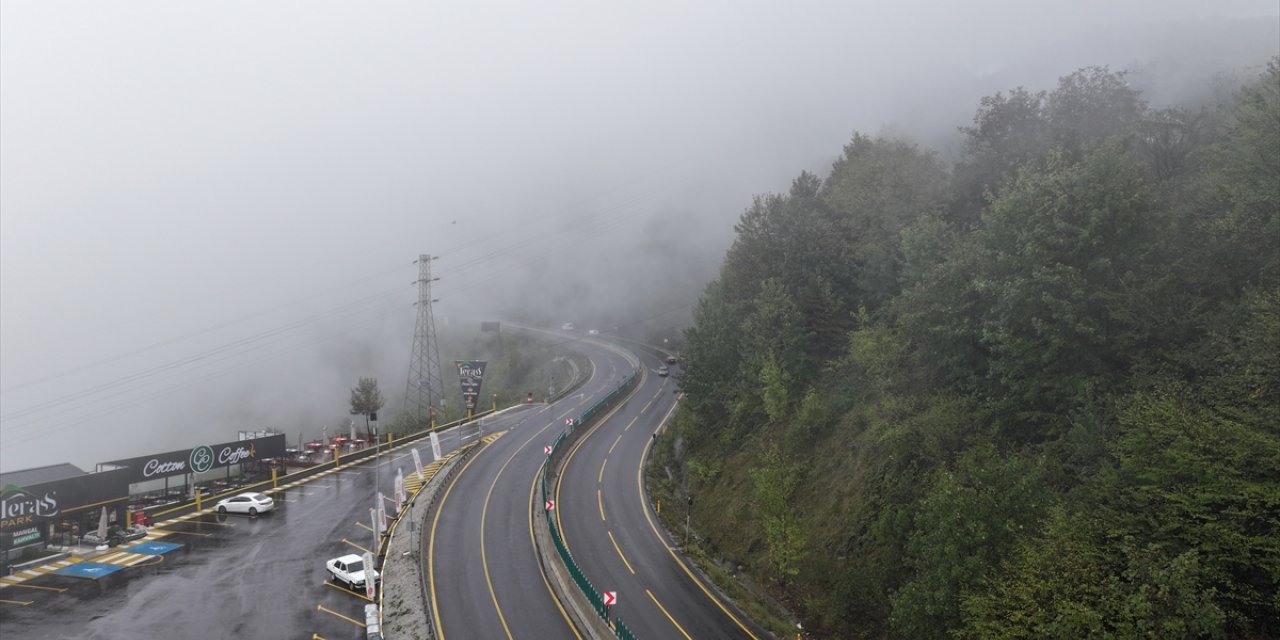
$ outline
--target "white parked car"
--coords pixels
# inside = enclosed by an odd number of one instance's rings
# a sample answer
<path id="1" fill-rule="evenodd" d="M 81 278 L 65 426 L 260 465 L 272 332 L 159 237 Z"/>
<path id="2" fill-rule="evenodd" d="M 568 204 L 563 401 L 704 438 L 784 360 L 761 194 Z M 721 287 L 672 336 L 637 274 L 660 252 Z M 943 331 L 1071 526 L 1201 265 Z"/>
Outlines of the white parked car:
<path id="1" fill-rule="evenodd" d="M 274 507 L 274 502 L 272 498 L 261 493 L 252 492 L 240 494 L 220 501 L 216 504 L 216 511 L 221 514 L 230 513 L 242 513 L 250 515 L 255 515 L 272 511 Z"/>
<path id="2" fill-rule="evenodd" d="M 375 584 L 380 580 L 380 576 L 376 569 L 365 569 L 363 558 L 359 555 L 350 554 L 326 561 L 326 569 L 331 575 L 334 581 L 345 585 L 350 589 L 364 590 L 366 582 L 366 576 L 371 574 L 373 580 Z"/>

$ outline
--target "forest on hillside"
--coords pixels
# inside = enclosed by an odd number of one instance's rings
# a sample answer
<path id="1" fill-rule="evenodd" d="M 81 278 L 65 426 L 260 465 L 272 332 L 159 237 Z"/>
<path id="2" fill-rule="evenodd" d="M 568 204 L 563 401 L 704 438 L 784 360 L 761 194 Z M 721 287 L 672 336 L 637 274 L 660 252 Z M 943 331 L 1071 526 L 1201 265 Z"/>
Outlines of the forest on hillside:
<path id="1" fill-rule="evenodd" d="M 1280 74 L 1280 60 L 1272 60 L 1259 75 L 1223 99 L 1182 107 L 1153 107 L 1116 70 L 1081 68 L 1047 92 L 1016 88 L 981 99 L 954 162 L 906 140 L 854 134 L 826 177 L 801 172 L 786 193 L 757 196 L 742 215 L 718 277 L 704 291 L 686 335 L 679 379 L 685 401 L 655 453 L 656 479 L 675 495 L 692 495 L 692 524 L 708 553 L 737 566 L 789 606 L 818 638 L 1280 638 Z"/>

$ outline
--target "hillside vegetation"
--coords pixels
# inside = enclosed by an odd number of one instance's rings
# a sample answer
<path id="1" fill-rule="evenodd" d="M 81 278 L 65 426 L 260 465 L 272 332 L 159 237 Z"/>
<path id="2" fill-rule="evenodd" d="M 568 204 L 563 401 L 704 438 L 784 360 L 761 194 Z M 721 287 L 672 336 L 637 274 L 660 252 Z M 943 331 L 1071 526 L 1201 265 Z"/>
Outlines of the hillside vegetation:
<path id="1" fill-rule="evenodd" d="M 656 454 L 663 490 L 692 495 L 692 526 L 712 553 L 738 566 L 790 606 L 820 638 L 1280 638 L 1280 100 L 1280 62 L 1272 61 L 1261 75 L 1220 106 L 1152 109 L 1118 72 L 1093 67 L 1065 76 L 1051 92 L 1016 89 L 982 99 L 955 163 L 905 141 L 855 134 L 825 178 L 802 172 L 787 193 L 757 197 L 742 215 L 718 278 L 707 287 L 686 335 L 680 379 L 686 400 Z"/>

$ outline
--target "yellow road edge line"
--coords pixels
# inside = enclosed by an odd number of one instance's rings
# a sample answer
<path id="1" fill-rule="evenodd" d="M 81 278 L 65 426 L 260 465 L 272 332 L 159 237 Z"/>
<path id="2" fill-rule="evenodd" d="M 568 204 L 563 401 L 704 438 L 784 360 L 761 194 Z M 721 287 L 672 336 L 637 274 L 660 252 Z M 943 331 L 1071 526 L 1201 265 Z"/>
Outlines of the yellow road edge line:
<path id="1" fill-rule="evenodd" d="M 635 394 L 647 378 L 647 370 L 641 368 L 641 380 L 626 398 L 622 399 L 586 433 L 578 439 L 565 458 L 561 465 L 561 471 L 555 482 L 554 502 L 560 505 L 560 492 L 562 481 L 573 458 L 582 445 L 601 427 L 609 421 Z M 561 510 L 557 509 L 555 513 L 556 524 L 564 547 L 572 553 L 563 525 L 561 515 Z"/>
<path id="2" fill-rule="evenodd" d="M 433 619 L 436 625 L 436 632 L 439 640 L 444 640 L 443 623 L 439 613 L 437 592 L 434 577 L 434 551 L 436 530 L 444 506 L 453 488 L 461 477 L 478 457 L 478 453 L 468 461 L 449 484 L 435 509 L 436 513 L 433 519 L 429 537 L 428 550 L 428 581 L 431 594 L 431 603 Z"/>
<path id="3" fill-rule="evenodd" d="M 538 566 L 544 585 L 560 613 L 577 640 L 584 640 L 550 584 L 541 562 L 539 562 Z M 528 502 L 529 506 L 528 516 L 529 532 L 532 545 L 536 556 L 539 553 L 534 529 L 534 511 L 533 502 L 538 484 L 541 467 L 535 472 L 531 483 Z"/>
<path id="4" fill-rule="evenodd" d="M 642 512 L 652 531 L 662 545 L 668 552 L 671 557 L 690 579 L 720 610 L 753 640 L 760 640 L 737 617 L 733 615 L 721 601 L 712 594 L 679 557 L 671 546 L 666 544 L 651 516 L 648 508 L 643 508 Z M 646 502 L 645 498 L 643 480 L 644 461 L 653 445 L 654 439 L 650 438 L 646 445 L 637 468 L 637 486 L 642 504 Z M 678 406 L 673 404 L 667 415 L 659 421 L 660 425 L 665 423 Z"/>

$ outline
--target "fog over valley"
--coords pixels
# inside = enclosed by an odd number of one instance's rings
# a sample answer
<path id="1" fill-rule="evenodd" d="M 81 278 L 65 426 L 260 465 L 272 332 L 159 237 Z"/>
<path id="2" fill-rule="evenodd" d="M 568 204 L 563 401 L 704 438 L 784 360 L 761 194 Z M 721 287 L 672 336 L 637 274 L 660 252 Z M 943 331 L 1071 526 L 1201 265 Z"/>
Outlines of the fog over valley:
<path id="1" fill-rule="evenodd" d="M 433 3 L 53 3 L 13 0 L 0 5 L 0 470 L 68 462 L 90 469 L 96 462 L 235 439 L 236 430 L 279 429 L 292 441 L 346 428 L 349 391 L 363 375 L 380 380 L 390 415 L 400 411 L 413 338 L 418 254 L 433 254 L 434 308 L 445 363 L 473 355 L 449 350 L 485 319 L 554 326 L 564 321 L 647 340 L 679 335 L 706 283 L 716 277 L 740 215 L 756 194 L 783 191 L 803 169 L 824 175 L 854 131 L 902 137 L 951 155 L 981 96 L 1018 87 L 1052 88 L 1059 77 L 1091 64 L 1122 70 L 1152 104 L 1211 103 L 1280 52 L 1280 10 L 1273 1 L 868 3 L 860 2 Z M 444 372 L 445 392 L 458 397 L 457 379 Z"/>

